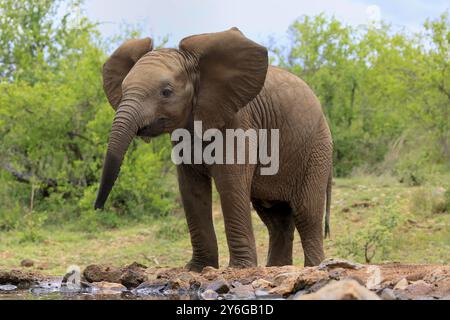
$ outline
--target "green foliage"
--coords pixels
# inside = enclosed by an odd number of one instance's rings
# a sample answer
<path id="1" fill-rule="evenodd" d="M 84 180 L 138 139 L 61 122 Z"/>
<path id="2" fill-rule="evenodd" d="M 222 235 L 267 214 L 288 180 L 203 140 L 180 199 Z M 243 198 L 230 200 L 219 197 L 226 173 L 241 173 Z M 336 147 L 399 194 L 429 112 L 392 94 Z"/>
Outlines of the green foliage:
<path id="1" fill-rule="evenodd" d="M 422 187 L 416 190 L 413 194 L 411 198 L 410 207 L 411 212 L 415 215 L 421 217 L 431 217 L 436 214 L 446 213 L 444 212 L 450 213 L 450 187 L 446 190 L 443 188 L 435 188 L 434 190 L 426 189 Z"/>
<path id="2" fill-rule="evenodd" d="M 165 221 L 157 233 L 163 238 L 177 237 L 185 232 L 185 221 L 169 215 L 179 208 L 174 168 L 169 159 L 171 146 L 167 137 L 155 138 L 149 145 L 137 139 L 132 143 L 123 164 L 121 174 L 103 212 L 95 212 L 92 208 L 97 190 L 110 128 L 114 114 L 103 93 L 101 73 L 102 65 L 110 51 L 125 38 L 139 35 L 135 27 L 128 27 L 119 35 L 107 41 L 101 38 L 96 25 L 88 20 L 82 10 L 82 0 L 1 0 L 0 8 L 0 231 L 20 232 L 22 241 L 42 241 L 40 228 L 50 225 L 72 224 L 84 231 L 94 233 L 101 228 L 116 228 L 125 222 L 157 217 Z M 450 110 L 449 56 L 450 20 L 447 12 L 426 22 L 423 34 L 409 34 L 384 25 L 380 28 L 356 29 L 324 16 L 304 17 L 293 23 L 289 30 L 293 44 L 287 54 L 274 47 L 279 64 L 297 74 L 309 83 L 320 99 L 333 133 L 335 148 L 334 162 L 336 176 L 346 176 L 360 168 L 377 173 L 392 172 L 402 181 L 411 185 L 423 185 L 429 175 L 449 170 Z M 384 250 L 378 236 L 391 227 L 380 222 L 384 229 L 357 235 L 358 239 L 375 245 L 377 254 Z M 448 199 L 440 204 L 448 208 Z M 163 38 L 158 42 L 165 43 L 168 38 Z M 348 248 L 357 243 L 350 242 Z"/>
<path id="3" fill-rule="evenodd" d="M 170 240 L 174 241 L 179 240 L 183 238 L 189 238 L 188 233 L 188 228 L 184 217 L 175 216 L 171 216 L 164 219 L 158 221 L 158 228 L 156 232 L 156 236 L 161 239 Z"/>
<path id="4" fill-rule="evenodd" d="M 392 163 L 390 168 L 383 165 L 383 169 L 399 175 L 401 180 L 410 181 L 417 179 L 417 184 L 422 183 L 423 166 L 441 163 L 447 165 L 443 167 L 446 171 L 450 162 L 450 80 L 450 44 L 450 21 L 448 11 L 436 19 L 426 21 L 423 34 L 411 34 L 404 31 L 397 31 L 385 23 L 379 28 L 355 28 L 345 25 L 335 18 L 327 18 L 324 14 L 313 17 L 303 16 L 291 25 L 289 31 L 293 43 L 286 53 L 276 47 L 273 51 L 280 65 L 287 68 L 304 79 L 319 97 L 333 133 L 335 152 L 334 160 L 336 177 L 350 175 L 355 168 L 364 167 L 373 172 L 377 170 L 386 155 L 390 152 L 389 146 L 406 132 L 415 134 L 415 142 L 419 141 L 418 137 L 425 137 L 415 149 L 423 161 L 414 165 L 408 160 L 396 167 L 397 163 Z M 431 148 L 435 150 L 433 155 L 427 154 Z M 418 158 L 411 151 L 410 156 Z"/>
<path id="5" fill-rule="evenodd" d="M 362 262 L 369 263 L 376 261 L 379 262 L 388 259 L 390 250 L 394 239 L 394 233 L 397 227 L 402 221 L 401 215 L 397 212 L 392 204 L 387 203 L 384 207 L 378 208 L 376 214 L 368 220 L 364 227 L 359 228 L 355 233 L 348 229 L 345 236 L 337 239 L 336 244 L 339 256 Z"/>
<path id="6" fill-rule="evenodd" d="M 106 149 L 108 136 L 114 113 L 103 93 L 101 73 L 103 63 L 107 56 L 106 51 L 109 46 L 100 38 L 95 26 L 84 17 L 77 14 L 80 1 L 39 0 L 15 1 L 5 0 L 0 3 L 1 18 L 0 49 L 0 189 L 0 228 L 4 230 L 17 229 L 26 229 L 32 233 L 30 240 L 37 238 L 34 231 L 44 224 L 60 224 L 72 221 L 79 221 L 80 228 L 93 231 L 98 227 L 117 227 L 122 219 L 139 219 L 145 216 L 157 216 L 166 215 L 177 207 L 172 164 L 167 160 L 170 156 L 170 144 L 166 136 L 147 145 L 142 141 L 135 141 L 127 154 L 120 178 L 105 211 L 96 214 L 92 210 Z M 32 219 L 27 223 L 23 213 L 29 210 L 31 184 L 34 188 L 32 217 L 47 216 L 46 220 Z M 57 19 L 60 10 L 68 13 Z"/>

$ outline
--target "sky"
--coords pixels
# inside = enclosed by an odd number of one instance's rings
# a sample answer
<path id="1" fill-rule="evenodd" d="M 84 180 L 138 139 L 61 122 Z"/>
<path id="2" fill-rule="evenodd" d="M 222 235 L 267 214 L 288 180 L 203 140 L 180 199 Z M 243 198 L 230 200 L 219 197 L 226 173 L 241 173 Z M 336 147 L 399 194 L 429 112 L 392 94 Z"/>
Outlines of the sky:
<path id="1" fill-rule="evenodd" d="M 428 18 L 435 18 L 446 10 L 450 10 L 450 0 L 444 0 L 294 0 L 117 0 L 85 0 L 85 10 L 89 18 L 100 23 L 99 29 L 104 36 L 108 37 L 118 33 L 124 28 L 124 24 L 141 27 L 144 36 L 151 36 L 157 40 L 165 36 L 170 36 L 168 46 L 176 46 L 180 40 L 189 35 L 227 30 L 234 26 L 238 27 L 245 35 L 253 40 L 267 45 L 270 36 L 282 42 L 287 38 L 287 30 L 290 24 L 301 15 L 315 15 L 323 12 L 329 16 L 334 16 L 346 23 L 355 26 L 362 26 L 381 19 L 391 24 L 395 27 L 405 27 L 413 31 L 419 31 L 424 21 Z"/>

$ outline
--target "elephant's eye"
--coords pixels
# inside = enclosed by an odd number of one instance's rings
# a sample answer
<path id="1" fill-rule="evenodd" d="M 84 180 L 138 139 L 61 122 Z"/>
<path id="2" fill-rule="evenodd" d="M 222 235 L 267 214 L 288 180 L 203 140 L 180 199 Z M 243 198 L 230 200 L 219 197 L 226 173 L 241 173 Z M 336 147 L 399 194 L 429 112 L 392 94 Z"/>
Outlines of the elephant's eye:
<path id="1" fill-rule="evenodd" d="M 161 96 L 164 96 L 162 97 L 167 98 L 171 96 L 173 92 L 171 89 L 167 88 L 163 89 L 161 92 Z"/>

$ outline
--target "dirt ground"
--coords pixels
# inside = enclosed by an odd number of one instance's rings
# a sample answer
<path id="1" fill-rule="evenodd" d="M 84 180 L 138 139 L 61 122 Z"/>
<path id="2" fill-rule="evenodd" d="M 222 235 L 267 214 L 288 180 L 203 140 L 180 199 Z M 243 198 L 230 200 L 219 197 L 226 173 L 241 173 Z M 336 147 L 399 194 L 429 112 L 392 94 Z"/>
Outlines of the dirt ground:
<path id="1" fill-rule="evenodd" d="M 228 299 L 293 299 L 297 300 L 318 299 L 371 299 L 398 300 L 421 299 L 450 299 L 450 266 L 428 265 L 411 265 L 396 263 L 377 265 L 364 265 L 337 259 L 330 259 L 323 262 L 320 266 L 307 268 L 292 266 L 239 269 L 228 268 L 216 269 L 207 266 L 201 273 L 189 272 L 181 268 L 150 268 L 138 263 L 120 268 L 104 265 L 91 265 L 82 270 L 80 290 L 86 290 L 95 294 L 123 294 L 127 292 L 140 297 L 145 296 L 179 299 L 203 299 L 207 300 Z M 39 274 L 22 270 L 0 271 L 0 292 L 2 287 L 22 289 L 32 288 L 49 279 Z M 70 274 L 62 278 L 60 288 L 64 287 L 70 278 Z"/>

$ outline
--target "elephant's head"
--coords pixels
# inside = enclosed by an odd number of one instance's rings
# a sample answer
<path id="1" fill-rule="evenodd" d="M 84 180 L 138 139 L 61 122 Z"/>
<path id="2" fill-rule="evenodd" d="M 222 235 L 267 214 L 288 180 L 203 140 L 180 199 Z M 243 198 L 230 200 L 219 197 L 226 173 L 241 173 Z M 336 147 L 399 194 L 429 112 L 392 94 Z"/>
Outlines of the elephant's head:
<path id="1" fill-rule="evenodd" d="M 103 69 L 104 89 L 110 103 L 116 112 L 112 127 L 99 190 L 94 208 L 103 208 L 105 202 L 119 173 L 121 164 L 128 147 L 134 137 L 139 136 L 146 140 L 164 133 L 169 133 L 178 128 L 184 128 L 193 120 L 203 121 L 203 128 L 220 128 L 233 118 L 234 114 L 248 103 L 260 92 L 265 80 L 268 64 L 267 49 L 246 38 L 236 27 L 227 31 L 193 36 L 184 39 L 180 42 L 179 49 L 160 49 L 152 51 L 152 42 L 150 38 L 127 41 L 115 51 L 105 64 Z"/>

